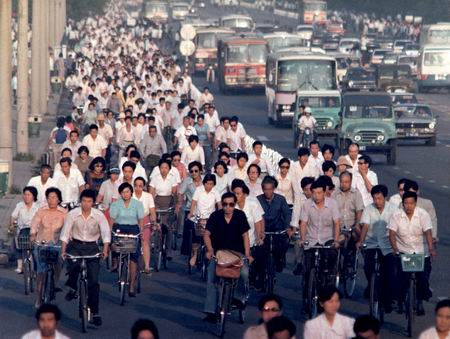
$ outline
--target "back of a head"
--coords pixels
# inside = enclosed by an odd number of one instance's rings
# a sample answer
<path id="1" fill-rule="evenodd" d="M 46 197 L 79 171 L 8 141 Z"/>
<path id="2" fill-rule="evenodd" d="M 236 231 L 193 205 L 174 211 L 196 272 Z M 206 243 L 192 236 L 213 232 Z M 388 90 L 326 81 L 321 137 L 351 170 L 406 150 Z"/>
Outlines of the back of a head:
<path id="1" fill-rule="evenodd" d="M 157 328 L 155 324 L 152 320 L 148 319 L 138 319 L 133 325 L 131 329 L 131 339 L 137 339 L 139 338 L 139 334 L 143 331 L 148 331 L 152 333 L 154 338 L 155 339 L 159 339 L 159 333 Z"/>
<path id="2" fill-rule="evenodd" d="M 292 337 L 295 335 L 296 331 L 296 327 L 294 323 L 288 318 L 286 316 L 280 315 L 282 316 L 275 317 L 268 321 L 266 325 L 268 336 L 269 339 L 271 339 L 275 338 L 275 334 L 280 332 L 287 331 L 289 332 L 289 336 Z"/>

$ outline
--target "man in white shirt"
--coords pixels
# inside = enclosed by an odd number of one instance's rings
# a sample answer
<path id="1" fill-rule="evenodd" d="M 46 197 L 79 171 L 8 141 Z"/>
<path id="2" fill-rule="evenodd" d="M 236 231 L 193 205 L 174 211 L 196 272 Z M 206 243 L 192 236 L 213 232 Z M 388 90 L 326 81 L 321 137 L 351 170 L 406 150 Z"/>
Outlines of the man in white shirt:
<path id="1" fill-rule="evenodd" d="M 70 131 L 69 138 L 69 139 L 64 142 L 61 148 L 62 149 L 69 148 L 72 152 L 72 161 L 74 161 L 78 154 L 78 150 L 83 144 L 79 140 L 79 134 L 78 130 L 72 130 L 74 131 Z"/>
<path id="2" fill-rule="evenodd" d="M 203 93 L 201 94 L 200 99 L 200 107 L 204 107 L 202 106 L 207 103 L 210 104 L 214 101 L 214 96 L 209 92 L 209 88 L 208 87 L 204 87 Z"/>
<path id="3" fill-rule="evenodd" d="M 262 156 L 263 146 L 262 142 L 258 140 L 257 140 L 253 143 L 252 147 L 254 153 L 250 154 L 249 157 L 249 164 L 255 164 L 259 166 L 261 170 L 261 176 L 259 176 L 263 178 L 267 175 L 273 176 L 274 172 L 272 167 L 268 159 Z"/>
<path id="4" fill-rule="evenodd" d="M 209 127 L 209 129 L 210 133 L 214 134 L 216 130 L 220 125 L 220 122 L 217 111 L 213 105 L 210 105 L 206 111 L 205 114 L 205 122 Z"/>
<path id="5" fill-rule="evenodd" d="M 357 171 L 358 169 L 358 159 L 361 155 L 359 153 L 359 145 L 355 143 L 352 143 L 348 146 L 347 155 L 345 155 L 345 156 L 348 162 L 352 165 L 352 169 L 351 171 L 352 173 Z"/>
<path id="6" fill-rule="evenodd" d="M 222 143 L 227 143 L 228 131 L 230 128 L 230 118 L 228 117 L 224 117 L 220 118 L 220 124 L 216 129 L 215 134 L 214 149 L 218 149 L 216 148 Z"/>
<path id="7" fill-rule="evenodd" d="M 306 147 L 310 146 L 309 147 L 310 151 L 310 155 L 308 161 L 311 162 L 316 167 L 320 174 L 323 174 L 322 167 L 324 160 L 322 153 L 320 150 L 320 145 L 318 141 L 315 140 L 310 142 L 310 145 L 303 145 Z"/>
<path id="8" fill-rule="evenodd" d="M 363 201 L 365 207 L 371 204 L 373 201 L 371 194 L 372 187 L 378 184 L 378 179 L 376 173 L 370 170 L 371 165 L 372 161 L 370 157 L 366 155 L 363 155 L 358 158 L 358 170 L 354 170 L 353 173 L 352 188 L 357 189 L 361 194 Z"/>
<path id="9" fill-rule="evenodd" d="M 389 198 L 389 202 L 390 202 L 397 206 L 400 206 L 402 202 L 402 197 L 404 192 L 404 188 L 405 182 L 409 179 L 403 178 L 399 180 L 398 179 L 397 185 L 398 193 L 395 194 Z"/>
<path id="10" fill-rule="evenodd" d="M 90 154 L 93 158 L 97 157 L 101 157 L 105 158 L 106 152 L 108 145 L 106 140 L 102 136 L 98 134 L 98 125 L 92 124 L 89 128 L 89 134 L 83 138 L 83 143 L 89 150 Z"/>
<path id="11" fill-rule="evenodd" d="M 46 164 L 42 164 L 40 171 L 40 175 L 31 178 L 26 186 L 31 186 L 36 188 L 38 192 L 37 201 L 42 204 L 46 202 L 45 192 L 48 188 L 52 187 L 56 187 L 56 183 L 52 177 L 51 179 L 51 167 Z"/>
<path id="12" fill-rule="evenodd" d="M 239 128 L 239 122 L 237 118 L 233 117 L 230 120 L 230 127 L 227 132 L 227 144 L 229 145 L 232 152 L 237 152 L 238 150 L 245 151 L 245 139 L 246 135 L 245 130 Z"/>
<path id="13" fill-rule="evenodd" d="M 188 138 L 192 135 L 197 135 L 197 133 L 194 127 L 190 125 L 190 118 L 188 117 L 184 117 L 183 120 L 183 125 L 176 131 L 174 136 L 175 138 L 175 144 L 178 144 L 178 150 L 182 153 L 184 148 L 189 146 Z"/>
<path id="14" fill-rule="evenodd" d="M 409 191 L 404 193 L 402 198 L 403 208 L 392 215 L 388 226 L 390 243 L 394 252 L 398 257 L 398 277 L 391 277 L 392 288 L 398 287 L 398 294 L 399 308 L 401 312 L 406 296 L 411 275 L 407 272 L 402 272 L 401 265 L 402 258 L 399 254 L 423 254 L 425 262 L 424 271 L 416 272 L 417 296 L 416 315 L 421 316 L 425 314 L 422 301 L 427 300 L 432 296 L 429 286 L 429 275 L 431 271 L 431 262 L 430 257 L 435 257 L 437 253 L 434 247 L 432 232 L 432 223 L 429 214 L 423 209 L 417 206 L 417 193 Z M 426 243 L 427 247 L 423 244 Z"/>
<path id="15" fill-rule="evenodd" d="M 450 299 L 444 299 L 439 301 L 436 305 L 435 310 L 435 326 L 429 328 L 421 333 L 418 339 L 450 339 Z"/>
<path id="16" fill-rule="evenodd" d="M 305 177 L 310 177 L 317 178 L 320 174 L 320 173 L 315 165 L 308 161 L 310 154 L 309 148 L 302 147 L 297 151 L 298 157 L 298 161 L 293 164 L 290 169 L 290 172 L 293 178 L 295 183 L 294 188 L 295 195 L 299 195 L 302 191 L 300 184 L 301 180 Z"/>
<path id="17" fill-rule="evenodd" d="M 58 325 L 61 318 L 61 312 L 57 306 L 52 304 L 42 304 L 36 312 L 36 316 L 35 317 L 37 321 L 38 329 L 29 332 L 23 335 L 20 339 L 40 339 L 44 338 L 61 339 L 70 339 L 57 330 Z"/>
<path id="18" fill-rule="evenodd" d="M 56 187 L 60 190 L 62 194 L 63 203 L 78 202 L 80 193 L 84 188 L 85 182 L 80 171 L 77 169 L 72 168 L 72 162 L 70 158 L 62 158 L 60 161 L 61 171 L 57 171 L 54 175 L 54 179 Z"/>
<path id="19" fill-rule="evenodd" d="M 199 139 L 197 135 L 191 135 L 188 139 L 189 145 L 188 147 L 184 147 L 181 158 L 181 162 L 185 164 L 186 168 L 188 168 L 189 164 L 194 161 L 198 161 L 199 162 L 204 166 L 205 166 L 205 156 L 203 148 L 199 143 Z"/>

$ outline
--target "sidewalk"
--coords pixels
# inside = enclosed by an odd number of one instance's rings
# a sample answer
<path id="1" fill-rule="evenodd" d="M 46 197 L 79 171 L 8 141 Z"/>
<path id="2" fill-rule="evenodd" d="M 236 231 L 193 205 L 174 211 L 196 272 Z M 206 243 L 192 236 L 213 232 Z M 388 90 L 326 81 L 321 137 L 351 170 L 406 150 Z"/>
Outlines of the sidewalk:
<path id="1" fill-rule="evenodd" d="M 49 114 L 43 117 L 40 132 L 40 136 L 37 138 L 29 138 L 29 153 L 34 156 L 34 162 L 13 161 L 12 173 L 14 174 L 13 179 L 13 188 L 21 191 L 25 187 L 31 177 L 38 174 L 41 156 L 45 153 L 47 144 L 51 129 L 56 125 L 56 114 L 58 110 L 60 95 L 54 95 L 49 101 L 48 110 Z M 6 244 L 10 240 L 7 233 L 8 225 L 9 227 L 10 216 L 16 205 L 22 198 L 22 194 L 11 194 L 9 193 L 0 199 L 0 218 L 1 222 L 0 231 L 0 242 L 3 240 Z M 17 112 L 14 108 L 13 113 L 13 143 L 14 153 L 16 150 L 16 126 Z"/>

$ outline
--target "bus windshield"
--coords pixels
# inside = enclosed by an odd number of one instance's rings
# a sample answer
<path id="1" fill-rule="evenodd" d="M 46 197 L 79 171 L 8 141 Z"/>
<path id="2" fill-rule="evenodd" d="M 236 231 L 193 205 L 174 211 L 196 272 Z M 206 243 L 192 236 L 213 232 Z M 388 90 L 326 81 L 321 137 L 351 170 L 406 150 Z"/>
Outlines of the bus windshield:
<path id="1" fill-rule="evenodd" d="M 312 108 L 339 108 L 340 106 L 340 97 L 334 96 L 326 96 L 322 97 L 301 97 L 299 100 L 299 106 L 304 105 L 304 106 L 308 106 Z"/>
<path id="2" fill-rule="evenodd" d="M 311 90 L 332 90 L 337 89 L 336 80 L 336 65 L 334 61 L 322 60 L 287 60 L 278 62 L 278 74 L 277 78 L 278 90 L 282 91 Z"/>
<path id="3" fill-rule="evenodd" d="M 224 27 L 233 28 L 240 28 L 251 29 L 253 25 L 253 21 L 250 19 L 246 19 L 241 18 L 237 19 L 231 19 L 223 20 L 222 24 Z"/>
<path id="4" fill-rule="evenodd" d="M 363 118 L 368 119 L 380 119 L 391 118 L 391 112 L 389 106 L 374 105 L 349 105 L 345 107 L 345 117 L 351 119 L 359 119 Z"/>
<path id="5" fill-rule="evenodd" d="M 326 11 L 327 7 L 325 2 L 305 2 L 304 5 L 304 10 L 307 11 Z"/>
<path id="6" fill-rule="evenodd" d="M 431 43 L 450 43 L 450 27 L 447 29 L 430 29 L 428 35 L 428 42 Z"/>
<path id="7" fill-rule="evenodd" d="M 202 33 L 197 35 L 197 48 L 217 48 L 217 38 L 215 33 Z"/>
<path id="8" fill-rule="evenodd" d="M 275 37 L 267 39 L 271 51 L 276 51 L 283 48 L 293 47 L 298 46 L 302 46 L 303 42 L 303 39 L 299 37 L 284 37 L 286 38 L 280 37 Z"/>
<path id="9" fill-rule="evenodd" d="M 266 46 L 262 44 L 253 44 L 249 45 L 232 45 L 228 46 L 227 53 L 227 62 L 232 63 L 265 63 L 267 53 Z"/>
<path id="10" fill-rule="evenodd" d="M 441 67 L 450 65 L 450 50 L 445 50 L 447 51 L 435 51 L 425 52 L 424 55 L 424 65 L 427 66 L 439 66 Z"/>
<path id="11" fill-rule="evenodd" d="M 162 13 L 167 13 L 167 5 L 162 3 L 147 3 L 146 6 L 146 12 L 147 14 Z"/>

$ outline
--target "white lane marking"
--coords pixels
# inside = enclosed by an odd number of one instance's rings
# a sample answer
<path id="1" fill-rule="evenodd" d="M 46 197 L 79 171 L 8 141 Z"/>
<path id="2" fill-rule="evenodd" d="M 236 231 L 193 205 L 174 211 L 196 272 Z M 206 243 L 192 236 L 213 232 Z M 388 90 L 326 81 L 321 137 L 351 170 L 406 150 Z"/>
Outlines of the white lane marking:
<path id="1" fill-rule="evenodd" d="M 446 145 L 445 146 L 445 147 L 450 148 L 450 145 L 448 144 Z"/>
<path id="2" fill-rule="evenodd" d="M 404 173 L 406 174 L 410 174 L 411 172 L 407 170 L 405 170 Z"/>
<path id="3" fill-rule="evenodd" d="M 441 187 L 445 189 L 446 189 L 450 188 L 446 185 L 442 185 Z"/>
<path id="4" fill-rule="evenodd" d="M 417 180 L 418 179 L 422 179 L 424 177 L 420 175 L 416 175 Z"/>
<path id="5" fill-rule="evenodd" d="M 396 166 L 392 168 L 395 170 L 400 170 L 400 168 Z"/>
<path id="6" fill-rule="evenodd" d="M 265 136 L 257 136 L 257 138 L 256 139 L 260 141 L 268 141 L 269 139 Z"/>
<path id="7" fill-rule="evenodd" d="M 428 180 L 429 183 L 436 183 L 436 181 L 434 180 Z"/>

